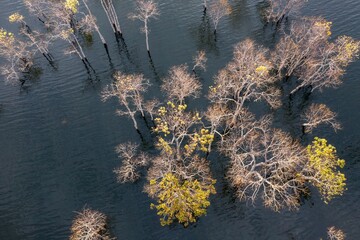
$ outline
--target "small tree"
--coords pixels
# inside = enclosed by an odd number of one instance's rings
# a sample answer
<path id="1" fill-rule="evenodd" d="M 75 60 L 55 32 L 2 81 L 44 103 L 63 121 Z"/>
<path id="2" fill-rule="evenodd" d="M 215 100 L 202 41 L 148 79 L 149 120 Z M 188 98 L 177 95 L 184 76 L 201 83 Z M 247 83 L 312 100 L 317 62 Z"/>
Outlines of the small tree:
<path id="1" fill-rule="evenodd" d="M 266 21 L 269 22 L 273 22 L 277 23 L 277 24 L 281 22 L 283 18 L 288 16 L 292 14 L 296 14 L 302 7 L 307 0 L 266 0 L 266 1 L 268 5 L 264 12 L 264 16 Z"/>
<path id="2" fill-rule="evenodd" d="M 216 1 L 212 3 L 209 8 L 209 15 L 212 20 L 213 20 L 214 28 L 214 34 L 216 34 L 217 29 L 220 19 L 223 18 L 223 17 L 231 14 L 231 7 L 228 2 L 227 0 L 214 0 Z"/>
<path id="3" fill-rule="evenodd" d="M 341 129 L 341 127 L 340 123 L 336 121 L 336 113 L 335 113 L 328 108 L 325 104 L 312 104 L 305 112 L 302 118 L 304 122 L 303 124 L 304 132 L 310 132 L 319 125 L 323 123 L 331 125 L 335 131 Z"/>
<path id="4" fill-rule="evenodd" d="M 199 51 L 198 50 L 197 55 L 194 56 L 193 61 L 194 64 L 192 70 L 195 74 L 195 71 L 197 68 L 201 69 L 205 71 L 206 70 L 206 66 L 207 58 L 205 52 L 205 51 L 201 50 L 203 51 Z"/>
<path id="5" fill-rule="evenodd" d="M 71 227 L 71 233 L 70 240 L 111 240 L 116 239 L 111 237 L 107 229 L 106 216 L 102 213 L 92 209 L 88 208 L 84 208 L 82 212 L 79 212 L 75 218 Z"/>
<path id="6" fill-rule="evenodd" d="M 112 97 L 117 97 L 122 107 L 124 107 L 124 111 L 120 109 L 116 111 L 118 115 L 128 115 L 132 119 L 135 129 L 138 130 L 138 125 L 135 116 L 136 112 L 140 112 L 143 117 L 145 116 L 143 105 L 143 99 L 142 94 L 146 91 L 149 84 L 148 80 L 146 80 L 142 74 L 125 74 L 119 71 L 114 74 L 115 82 L 112 84 L 107 86 L 102 92 L 101 96 L 103 101 L 105 101 Z"/>
<path id="7" fill-rule="evenodd" d="M 129 18 L 133 20 L 137 19 L 144 23 L 144 27 L 140 30 L 145 33 L 146 41 L 146 47 L 149 54 L 150 54 L 149 42 L 148 37 L 150 31 L 148 25 L 150 18 L 156 18 L 160 15 L 157 7 L 157 3 L 156 3 L 152 0 L 137 0 L 136 3 L 136 8 L 135 13 L 130 14 Z"/>
<path id="8" fill-rule="evenodd" d="M 119 155 L 120 158 L 122 158 L 122 163 L 121 167 L 115 169 L 114 172 L 117 176 L 117 178 L 118 182 L 122 183 L 129 182 L 135 182 L 140 176 L 138 169 L 139 167 L 146 166 L 148 163 L 148 158 L 145 154 L 141 153 L 138 153 L 137 148 L 138 150 L 138 145 L 136 144 L 130 143 L 126 143 L 124 144 L 120 144 L 116 147 L 116 151 Z"/>
<path id="9" fill-rule="evenodd" d="M 329 227 L 327 232 L 328 238 L 328 240 L 345 240 L 346 236 L 346 235 L 342 230 L 337 228 L 333 226 L 332 226 L 330 227 Z"/>
<path id="10" fill-rule="evenodd" d="M 161 87 L 163 91 L 167 95 L 169 100 L 177 102 L 183 104 L 186 97 L 198 97 L 201 88 L 201 84 L 195 76 L 189 73 L 187 69 L 187 65 L 180 65 L 172 67 L 169 71 L 168 77 L 164 79 L 164 81 Z"/>

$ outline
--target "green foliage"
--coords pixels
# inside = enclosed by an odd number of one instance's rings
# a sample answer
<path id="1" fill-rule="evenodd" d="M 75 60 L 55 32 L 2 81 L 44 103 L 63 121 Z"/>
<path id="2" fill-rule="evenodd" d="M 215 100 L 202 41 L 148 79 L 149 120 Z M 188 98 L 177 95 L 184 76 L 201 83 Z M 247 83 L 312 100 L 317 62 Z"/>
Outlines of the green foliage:
<path id="1" fill-rule="evenodd" d="M 206 208 L 210 205 L 209 196 L 216 193 L 214 186 L 216 180 L 213 180 L 211 184 L 207 185 L 202 184 L 197 180 L 187 180 L 181 181 L 173 173 L 167 173 L 159 183 L 154 180 L 150 180 L 150 185 L 159 184 L 159 191 L 157 195 L 158 200 L 156 204 L 151 204 L 151 209 L 156 208 L 158 216 L 161 216 L 160 222 L 162 226 L 169 225 L 176 220 L 186 226 L 193 222 L 196 222 L 196 218 L 206 214 Z"/>
<path id="2" fill-rule="evenodd" d="M 339 159 L 336 154 L 336 150 L 334 146 L 327 144 L 327 140 L 321 138 L 315 137 L 313 143 L 307 147 L 307 152 L 309 161 L 308 164 L 310 168 L 314 173 L 314 179 L 310 180 L 319 190 L 323 198 L 325 203 L 327 203 L 334 197 L 338 195 L 342 195 L 345 189 L 346 183 L 345 184 L 346 179 L 344 174 L 337 170 L 339 166 L 339 168 L 343 168 L 345 164 L 345 160 Z"/>

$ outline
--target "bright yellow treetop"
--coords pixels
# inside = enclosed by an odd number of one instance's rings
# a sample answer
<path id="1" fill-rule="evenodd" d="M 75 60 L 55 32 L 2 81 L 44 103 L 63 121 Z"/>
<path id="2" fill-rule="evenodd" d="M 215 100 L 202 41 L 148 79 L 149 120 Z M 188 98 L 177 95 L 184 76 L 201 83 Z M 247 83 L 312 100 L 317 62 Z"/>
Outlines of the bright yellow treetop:
<path id="1" fill-rule="evenodd" d="M 151 208 L 156 208 L 157 214 L 161 217 L 160 221 L 162 226 L 169 225 L 176 220 L 186 226 L 193 222 L 196 222 L 197 218 L 205 214 L 206 214 L 206 208 L 210 205 L 209 196 L 216 193 L 214 188 L 215 180 L 209 185 L 205 185 L 197 180 L 188 180 L 180 181 L 173 173 L 167 173 L 158 184 L 155 180 L 150 180 L 150 185 L 159 184 L 159 192 L 157 196 L 158 200 L 156 204 L 151 204 Z"/>
<path id="2" fill-rule="evenodd" d="M 325 203 L 327 203 L 334 197 L 338 195 L 342 195 L 345 189 L 346 183 L 345 184 L 346 179 L 344 174 L 339 171 L 338 172 L 338 168 L 343 168 L 345 164 L 345 160 L 339 159 L 336 154 L 336 150 L 334 146 L 327 144 L 327 140 L 321 138 L 315 137 L 313 143 L 307 147 L 307 152 L 309 161 L 308 165 L 313 173 L 313 180 L 310 180 L 311 183 L 315 185 L 318 189 L 323 198 Z"/>

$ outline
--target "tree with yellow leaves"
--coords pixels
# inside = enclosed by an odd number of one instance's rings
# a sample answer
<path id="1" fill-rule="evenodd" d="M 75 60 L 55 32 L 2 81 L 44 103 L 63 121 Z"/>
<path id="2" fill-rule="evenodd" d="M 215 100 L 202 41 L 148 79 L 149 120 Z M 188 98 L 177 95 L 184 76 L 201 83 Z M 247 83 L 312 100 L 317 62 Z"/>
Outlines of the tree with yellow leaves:
<path id="1" fill-rule="evenodd" d="M 197 180 L 179 180 L 173 173 L 167 173 L 158 184 L 155 180 L 150 180 L 150 184 L 151 194 L 157 195 L 157 203 L 151 205 L 151 209 L 155 207 L 161 217 L 160 221 L 163 226 L 173 223 L 175 220 L 187 227 L 190 223 L 196 222 L 197 218 L 205 214 L 208 206 L 210 205 L 209 196 L 215 193 L 215 189 L 213 185 L 215 181 L 208 185 L 203 184 Z M 153 185 L 159 185 L 153 189 Z"/>
<path id="2" fill-rule="evenodd" d="M 312 184 L 317 187 L 325 203 L 328 203 L 333 197 L 341 195 L 345 191 L 346 181 L 345 175 L 338 170 L 343 168 L 345 164 L 345 160 L 338 158 L 335 147 L 327 143 L 326 139 L 315 137 L 311 145 L 308 145 L 306 149 L 308 161 L 305 169 L 306 173 L 304 178 Z"/>
<path id="3" fill-rule="evenodd" d="M 6 63 L 0 67 L 1 74 L 5 76 L 5 82 L 14 84 L 16 81 L 20 81 L 24 84 L 23 73 L 28 73 L 33 64 L 32 58 L 33 54 L 33 50 L 28 42 L 24 42 L 16 38 L 13 33 L 9 32 L 4 29 L 0 28 L 0 57 L 6 60 Z"/>

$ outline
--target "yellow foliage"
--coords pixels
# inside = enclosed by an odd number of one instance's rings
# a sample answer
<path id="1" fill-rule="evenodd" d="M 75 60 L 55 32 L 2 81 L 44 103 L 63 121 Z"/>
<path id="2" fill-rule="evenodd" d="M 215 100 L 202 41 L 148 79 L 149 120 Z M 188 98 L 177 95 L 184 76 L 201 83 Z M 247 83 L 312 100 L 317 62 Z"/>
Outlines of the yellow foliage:
<path id="1" fill-rule="evenodd" d="M 14 42 L 14 35 L 10 32 L 5 31 L 7 30 L 1 29 L 0 30 L 0 45 L 3 45 L 8 47 L 9 46 Z"/>
<path id="2" fill-rule="evenodd" d="M 358 57 L 360 46 L 360 41 L 357 41 L 352 38 L 348 36 L 340 36 L 336 41 L 338 48 L 338 60 L 345 66 L 347 66 L 349 62 L 351 62 L 354 58 Z"/>
<path id="3" fill-rule="evenodd" d="M 167 142 L 161 137 L 159 137 L 156 146 L 157 147 L 162 150 L 169 154 L 172 154 L 173 152 L 171 147 L 168 142 Z"/>
<path id="4" fill-rule="evenodd" d="M 77 13 L 78 9 L 77 8 L 79 4 L 78 0 L 66 0 L 64 4 L 65 8 L 72 11 L 73 13 Z"/>
<path id="5" fill-rule="evenodd" d="M 191 143 L 184 146 L 184 147 L 186 151 L 187 155 L 189 155 L 195 151 L 197 146 L 199 145 L 201 151 L 206 152 L 208 151 L 208 146 L 213 142 L 214 138 L 214 134 L 210 134 L 208 129 L 202 129 L 201 128 L 200 133 L 196 133 L 193 135 Z"/>
<path id="6" fill-rule="evenodd" d="M 13 23 L 14 22 L 19 22 L 23 20 L 24 18 L 21 14 L 17 13 L 15 13 L 9 16 L 9 22 Z"/>
<path id="7" fill-rule="evenodd" d="M 345 160 L 339 159 L 336 154 L 336 150 L 334 146 L 327 144 L 327 140 L 315 137 L 311 145 L 307 146 L 307 151 L 309 162 L 309 166 L 315 173 L 314 177 L 315 179 L 311 181 L 319 190 L 323 198 L 325 203 L 327 203 L 334 197 L 338 195 L 342 195 L 345 189 L 346 183 L 345 184 L 346 179 L 344 174 L 338 171 L 337 172 L 337 168 L 343 168 L 345 164 Z"/>
<path id="8" fill-rule="evenodd" d="M 331 28 L 332 22 L 324 21 L 317 21 L 316 23 L 315 21 L 315 26 L 318 27 L 323 28 L 326 32 L 327 36 L 331 36 L 332 32 L 331 33 Z"/>
<path id="9" fill-rule="evenodd" d="M 209 196 L 216 193 L 214 185 L 215 181 L 214 179 L 209 185 L 203 184 L 197 180 L 187 180 L 181 181 L 173 173 L 167 173 L 158 184 L 155 180 L 150 180 L 150 185 L 159 184 L 160 189 L 157 196 L 157 203 L 150 205 L 152 209 L 156 208 L 158 216 L 161 216 L 160 222 L 162 226 L 169 225 L 176 220 L 186 226 L 193 222 L 196 222 L 196 218 L 206 214 L 206 208 L 210 205 Z"/>
<path id="10" fill-rule="evenodd" d="M 266 66 L 262 66 L 262 65 L 258 67 L 255 69 L 255 72 L 261 74 L 261 75 L 268 72 L 268 68 Z"/>

